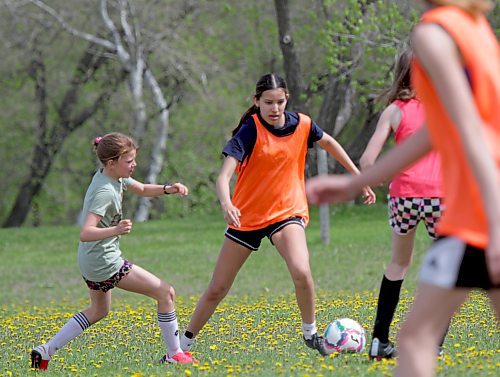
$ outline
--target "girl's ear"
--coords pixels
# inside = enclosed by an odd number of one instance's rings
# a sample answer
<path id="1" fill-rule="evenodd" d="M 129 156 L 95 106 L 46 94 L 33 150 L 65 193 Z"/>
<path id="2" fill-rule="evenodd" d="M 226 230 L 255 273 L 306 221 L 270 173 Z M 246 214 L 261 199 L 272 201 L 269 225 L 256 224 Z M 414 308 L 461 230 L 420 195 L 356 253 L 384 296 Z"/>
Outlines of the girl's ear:
<path id="1" fill-rule="evenodd" d="M 251 98 L 253 98 L 253 102 L 254 106 L 258 107 L 258 100 L 255 95 Z"/>
<path id="2" fill-rule="evenodd" d="M 107 160 L 104 165 L 105 168 L 111 168 L 114 164 L 115 161 L 111 159 L 109 160 Z"/>

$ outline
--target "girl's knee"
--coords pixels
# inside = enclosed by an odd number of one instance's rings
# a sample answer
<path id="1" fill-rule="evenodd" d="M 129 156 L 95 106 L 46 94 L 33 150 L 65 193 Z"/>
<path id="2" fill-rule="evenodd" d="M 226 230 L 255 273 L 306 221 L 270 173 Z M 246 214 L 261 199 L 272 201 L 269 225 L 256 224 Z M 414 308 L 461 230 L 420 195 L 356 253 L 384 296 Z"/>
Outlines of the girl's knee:
<path id="1" fill-rule="evenodd" d="M 227 294 L 228 290 L 229 292 L 229 287 L 222 286 L 222 285 L 218 286 L 214 285 L 210 285 L 206 291 L 205 294 L 205 298 L 210 301 L 219 301 L 223 299 Z"/>
<path id="2" fill-rule="evenodd" d="M 108 307 L 90 307 L 86 313 L 84 313 L 91 324 L 93 324 L 103 319 L 109 314 L 110 310 Z"/>
<path id="3" fill-rule="evenodd" d="M 107 317 L 110 311 L 111 310 L 107 309 L 108 308 L 102 310 L 97 313 L 98 320 L 105 319 L 103 318 Z"/>
<path id="4" fill-rule="evenodd" d="M 159 298 L 161 298 L 167 302 L 173 304 L 175 300 L 176 295 L 174 287 L 167 283 L 163 281 L 161 283 L 160 289 L 158 294 Z M 161 299 L 157 300 L 161 302 Z"/>
<path id="5" fill-rule="evenodd" d="M 176 294 L 175 290 L 173 286 L 169 285 L 166 291 L 168 299 L 172 301 L 172 302 L 175 301 L 176 295 Z"/>
<path id="6" fill-rule="evenodd" d="M 295 287 L 303 289 L 312 288 L 314 284 L 313 281 L 310 271 L 301 270 L 297 270 L 292 273 L 292 277 Z"/>

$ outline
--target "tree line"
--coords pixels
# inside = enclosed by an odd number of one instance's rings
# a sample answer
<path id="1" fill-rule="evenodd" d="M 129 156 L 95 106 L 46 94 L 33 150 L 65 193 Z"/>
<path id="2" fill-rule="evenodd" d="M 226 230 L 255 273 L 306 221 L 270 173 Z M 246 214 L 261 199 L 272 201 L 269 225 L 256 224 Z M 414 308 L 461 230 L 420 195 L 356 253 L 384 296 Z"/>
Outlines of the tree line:
<path id="1" fill-rule="evenodd" d="M 3 227 L 69 223 L 77 223 L 83 195 L 97 164 L 91 146 L 93 137 L 114 131 L 132 134 L 139 142 L 137 178 L 146 182 L 182 181 L 190 187 L 191 195 L 183 201 L 126 199 L 125 207 L 135 221 L 219 210 L 213 185 L 221 162 L 221 149 L 242 113 L 249 105 L 256 80 L 264 73 L 275 72 L 286 78 L 290 89 L 289 109 L 309 113 L 318 124 L 342 143 L 354 161 L 358 160 L 375 126 L 380 109 L 375 100 L 378 93 L 390 80 L 395 57 L 408 43 L 408 36 L 419 15 L 411 0 L 258 0 L 254 1 L 174 0 L 3 0 L 0 4 L 0 30 L 4 59 L 0 62 L 2 110 L 0 117 L 0 156 L 2 163 L 0 174 L 0 220 Z M 339 169 L 333 162 L 312 149 L 308 161 L 308 174 Z M 491 16 L 494 28 L 500 24 L 497 10 Z"/>

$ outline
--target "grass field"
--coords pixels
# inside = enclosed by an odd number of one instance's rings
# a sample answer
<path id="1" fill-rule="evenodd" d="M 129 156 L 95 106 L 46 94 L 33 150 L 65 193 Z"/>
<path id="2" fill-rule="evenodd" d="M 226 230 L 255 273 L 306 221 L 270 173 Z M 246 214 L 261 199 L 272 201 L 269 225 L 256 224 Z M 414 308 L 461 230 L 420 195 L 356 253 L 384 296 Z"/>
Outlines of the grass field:
<path id="1" fill-rule="evenodd" d="M 386 376 L 392 373 L 394 362 L 369 362 L 366 353 L 324 358 L 305 347 L 300 338 L 300 320 L 286 266 L 269 243 L 265 240 L 261 248 L 242 269 L 230 293 L 200 335 L 192 353 L 202 361 L 199 365 L 185 366 L 157 364 L 164 350 L 156 319 L 155 304 L 149 299 L 116 289 L 113 293 L 113 309 L 108 317 L 92 327 L 56 354 L 43 376 L 338 376 Z M 2 262 L 0 308 L 0 377 L 35 375 L 29 368 L 29 352 L 33 346 L 48 340 L 68 319 L 87 305 L 87 291 L 76 266 L 76 251 L 79 229 L 74 226 L 61 227 L 0 229 L 0 255 Z M 385 266 L 389 258 L 390 235 L 384 206 L 356 207 L 346 205 L 332 208 L 331 245 L 321 245 L 317 217 L 314 213 L 307 231 L 313 272 L 317 288 L 317 320 L 321 330 L 332 320 L 339 317 L 349 317 L 358 320 L 365 328 L 369 342 L 379 284 Z M 220 215 L 149 222 L 135 225 L 132 233 L 120 240 L 124 256 L 173 284 L 177 293 L 177 313 L 181 328 L 185 327 L 198 298 L 208 283 L 223 236 L 224 224 Z M 438 365 L 438 376 L 498 376 L 500 369 L 500 334 L 486 297 L 478 292 L 472 295 L 453 320 L 445 346 L 445 357 Z M 430 242 L 421 228 L 418 233 L 414 264 L 403 287 L 403 295 L 394 321 L 393 338 L 411 302 L 416 275 L 422 254 Z"/>

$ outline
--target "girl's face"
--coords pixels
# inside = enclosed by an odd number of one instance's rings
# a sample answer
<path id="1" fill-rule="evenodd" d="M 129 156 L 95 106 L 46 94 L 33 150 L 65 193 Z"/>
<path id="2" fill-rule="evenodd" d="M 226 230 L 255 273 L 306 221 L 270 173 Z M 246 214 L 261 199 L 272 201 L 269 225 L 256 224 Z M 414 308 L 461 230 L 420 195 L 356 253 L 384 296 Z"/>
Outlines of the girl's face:
<path id="1" fill-rule="evenodd" d="M 124 154 L 119 157 L 118 160 L 111 160 L 107 162 L 106 167 L 108 174 L 112 177 L 116 179 L 123 178 L 127 178 L 131 176 L 136 166 L 136 161 L 135 161 L 137 150 L 132 150 L 132 151 Z"/>
<path id="2" fill-rule="evenodd" d="M 254 98 L 254 104 L 260 109 L 260 113 L 263 119 L 268 123 L 273 126 L 278 127 L 284 125 L 285 121 L 284 113 L 288 98 L 288 94 L 286 93 L 284 89 L 278 88 L 276 89 L 271 89 L 263 92 L 259 99 Z"/>

